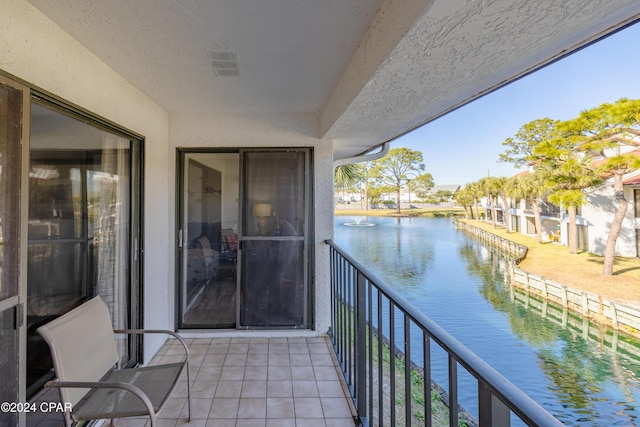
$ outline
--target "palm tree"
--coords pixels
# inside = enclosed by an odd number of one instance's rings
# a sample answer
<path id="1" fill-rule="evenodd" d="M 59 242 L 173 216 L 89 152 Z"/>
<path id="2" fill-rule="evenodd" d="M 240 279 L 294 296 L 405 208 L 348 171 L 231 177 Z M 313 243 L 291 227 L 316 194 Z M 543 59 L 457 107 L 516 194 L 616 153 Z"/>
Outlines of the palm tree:
<path id="1" fill-rule="evenodd" d="M 495 199 L 498 193 L 498 185 L 495 177 L 487 177 L 479 179 L 478 183 L 480 189 L 482 189 L 484 195 L 486 195 L 488 199 L 488 204 L 490 208 L 492 224 L 493 228 L 496 228 Z"/>
<path id="2" fill-rule="evenodd" d="M 505 187 L 509 178 L 503 177 L 494 177 L 493 182 L 498 196 L 502 199 L 503 207 L 503 214 L 506 231 L 509 234 L 511 226 L 510 223 L 510 215 L 509 198 L 505 191 Z"/>
<path id="3" fill-rule="evenodd" d="M 479 201 L 483 195 L 483 191 L 478 181 L 471 183 L 466 185 L 465 187 L 470 193 L 474 199 L 473 203 L 475 207 L 475 216 L 476 220 L 480 220 L 479 209 Z"/>
<path id="4" fill-rule="evenodd" d="M 546 189 L 544 183 L 539 174 L 526 172 L 510 178 L 505 186 L 505 190 L 507 195 L 518 200 L 525 200 L 532 208 L 534 215 L 534 222 L 538 244 L 542 242 L 542 231 L 540 211 L 538 202 L 546 193 Z"/>
<path id="5" fill-rule="evenodd" d="M 362 190 L 361 185 L 365 180 L 365 169 L 361 163 L 356 164 L 349 164 L 338 166 L 334 171 L 334 185 L 336 190 L 341 191 L 348 191 L 357 189 L 360 194 Z M 368 209 L 368 203 L 365 202 Z"/>
<path id="6" fill-rule="evenodd" d="M 458 204 L 464 208 L 465 212 L 465 218 L 468 219 L 470 215 L 473 219 L 473 212 L 472 205 L 474 204 L 475 200 L 472 190 L 469 186 L 467 186 L 457 191 L 453 196 L 453 198 L 456 202 Z"/>
<path id="7" fill-rule="evenodd" d="M 358 183 L 361 179 L 361 175 L 357 164 L 347 164 L 336 167 L 334 174 L 334 184 L 336 189 L 341 190 L 345 190 L 351 188 Z"/>

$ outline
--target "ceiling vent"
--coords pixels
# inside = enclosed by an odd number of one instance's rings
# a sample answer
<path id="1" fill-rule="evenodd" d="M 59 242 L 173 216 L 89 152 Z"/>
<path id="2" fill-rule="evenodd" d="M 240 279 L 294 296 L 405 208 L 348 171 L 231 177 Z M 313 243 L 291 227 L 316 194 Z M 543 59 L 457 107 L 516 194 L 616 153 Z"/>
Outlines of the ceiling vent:
<path id="1" fill-rule="evenodd" d="M 214 71 L 217 76 L 239 76 L 239 67 L 237 54 L 235 52 L 226 50 L 209 51 L 209 56 Z"/>

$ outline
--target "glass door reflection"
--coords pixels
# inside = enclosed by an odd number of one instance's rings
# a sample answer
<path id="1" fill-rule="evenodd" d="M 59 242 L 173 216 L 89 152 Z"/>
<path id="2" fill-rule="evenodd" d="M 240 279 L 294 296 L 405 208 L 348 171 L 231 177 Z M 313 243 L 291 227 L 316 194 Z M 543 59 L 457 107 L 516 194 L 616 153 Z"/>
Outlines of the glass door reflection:
<path id="1" fill-rule="evenodd" d="M 181 232 L 182 236 L 181 261 L 181 277 L 178 294 L 180 312 L 179 321 L 179 328 L 236 328 L 237 262 L 238 245 L 237 240 L 238 217 L 239 153 L 186 153 L 182 155 L 181 212 Z"/>

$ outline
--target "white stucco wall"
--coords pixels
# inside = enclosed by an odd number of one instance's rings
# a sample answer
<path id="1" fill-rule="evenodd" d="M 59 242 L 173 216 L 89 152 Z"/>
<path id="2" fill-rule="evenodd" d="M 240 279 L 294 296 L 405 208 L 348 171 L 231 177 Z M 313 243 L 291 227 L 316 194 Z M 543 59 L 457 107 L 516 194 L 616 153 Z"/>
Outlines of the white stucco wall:
<path id="1" fill-rule="evenodd" d="M 318 117 L 314 114 L 293 116 L 285 115 L 251 117 L 194 115 L 172 116 L 114 72 L 90 52 L 24 0 L 4 0 L 0 17 L 0 69 L 54 95 L 139 134 L 145 138 L 144 240 L 144 327 L 174 329 L 175 285 L 174 281 L 175 179 L 175 147 L 241 147 L 298 146 L 314 148 L 314 158 L 315 266 L 315 334 L 326 332 L 330 323 L 329 278 L 329 255 L 324 240 L 332 236 L 333 228 L 333 178 L 332 146 L 329 141 L 318 139 Z M 155 353 L 161 344 L 161 338 L 145 339 L 145 362 Z"/>
<path id="2" fill-rule="evenodd" d="M 144 136 L 145 140 L 145 237 L 144 326 L 151 328 L 173 328 L 173 288 L 169 234 L 165 230 L 170 230 L 169 213 L 173 208 L 167 204 L 167 194 L 173 182 L 166 172 L 170 163 L 168 147 L 169 114 L 115 73 L 102 62 L 24 0 L 3 0 L 0 15 L 0 69 L 85 109 Z M 161 344 L 161 338 L 145 340 L 145 358 L 149 358 Z"/>
<path id="3" fill-rule="evenodd" d="M 588 220 L 589 228 L 589 251 L 598 255 L 603 255 L 605 249 L 611 223 L 615 214 L 616 208 L 613 189 L 613 185 L 604 185 L 586 194 L 587 202 L 582 208 L 582 217 Z M 624 257 L 636 257 L 635 222 L 633 200 L 633 190 L 628 188 L 623 191 L 628 205 L 621 232 L 616 243 L 616 255 Z"/>

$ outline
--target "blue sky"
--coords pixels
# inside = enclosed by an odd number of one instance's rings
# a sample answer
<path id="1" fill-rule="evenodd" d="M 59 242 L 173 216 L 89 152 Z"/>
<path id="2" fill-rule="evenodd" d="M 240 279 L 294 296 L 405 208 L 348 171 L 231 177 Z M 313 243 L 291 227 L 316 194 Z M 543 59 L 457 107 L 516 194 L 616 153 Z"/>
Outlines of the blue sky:
<path id="1" fill-rule="evenodd" d="M 394 141 L 390 147 L 406 147 L 422 152 L 426 170 L 433 175 L 436 184 L 465 184 L 486 176 L 511 176 L 521 171 L 506 163 L 497 163 L 499 154 L 505 151 L 502 141 L 516 133 L 521 126 L 533 120 L 546 117 L 559 120 L 567 120 L 575 117 L 583 110 L 595 107 L 605 102 L 614 102 L 623 97 L 640 99 L 640 57 L 637 50 L 640 40 L 640 24 L 636 24 L 602 40 L 428 124 Z"/>

